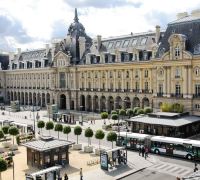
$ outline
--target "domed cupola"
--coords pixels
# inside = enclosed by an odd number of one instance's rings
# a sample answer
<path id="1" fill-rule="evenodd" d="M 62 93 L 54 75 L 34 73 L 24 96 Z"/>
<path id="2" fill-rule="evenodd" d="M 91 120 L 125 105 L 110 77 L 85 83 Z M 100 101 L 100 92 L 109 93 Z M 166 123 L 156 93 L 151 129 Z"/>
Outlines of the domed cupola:
<path id="1" fill-rule="evenodd" d="M 77 10 L 75 7 L 75 14 L 74 21 L 69 27 L 68 31 L 68 35 L 73 36 L 84 36 L 85 34 L 85 29 L 83 25 L 79 22 L 78 13 L 77 15 Z"/>

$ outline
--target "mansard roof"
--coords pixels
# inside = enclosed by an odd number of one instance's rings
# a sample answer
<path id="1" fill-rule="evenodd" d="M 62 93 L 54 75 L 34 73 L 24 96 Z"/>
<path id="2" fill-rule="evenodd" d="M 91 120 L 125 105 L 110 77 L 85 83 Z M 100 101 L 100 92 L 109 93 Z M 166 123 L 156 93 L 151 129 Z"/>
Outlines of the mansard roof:
<path id="1" fill-rule="evenodd" d="M 160 44 L 158 49 L 157 56 L 158 57 L 162 56 L 162 54 L 168 51 L 169 51 L 169 45 L 168 40 L 171 35 L 175 33 L 176 34 L 181 34 L 187 38 L 186 43 L 186 50 L 193 54 L 200 54 L 200 34 L 199 36 L 200 30 L 200 17 L 187 16 L 179 19 L 168 24 L 168 26 L 164 34 L 164 37 L 160 40 L 159 44 Z"/>
<path id="2" fill-rule="evenodd" d="M 8 69 L 9 61 L 9 56 L 4 54 L 0 54 L 0 61 L 2 70 L 7 70 Z"/>

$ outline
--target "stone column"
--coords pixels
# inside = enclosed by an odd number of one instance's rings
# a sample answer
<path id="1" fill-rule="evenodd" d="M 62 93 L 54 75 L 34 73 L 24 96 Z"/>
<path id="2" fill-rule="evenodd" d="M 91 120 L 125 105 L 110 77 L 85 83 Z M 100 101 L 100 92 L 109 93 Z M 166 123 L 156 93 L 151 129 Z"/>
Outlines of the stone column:
<path id="1" fill-rule="evenodd" d="M 121 87 L 122 91 L 123 93 L 125 88 L 124 86 L 124 82 L 125 78 L 124 79 L 125 72 L 123 71 L 121 71 L 121 78 L 122 82 L 121 80 L 121 85 L 122 89 Z"/>
<path id="2" fill-rule="evenodd" d="M 188 66 L 188 98 L 192 98 L 193 89 L 192 78 L 192 69 L 191 71 L 192 67 L 193 66 Z"/>
<path id="3" fill-rule="evenodd" d="M 163 91 L 165 98 L 167 95 L 167 69 L 169 68 L 165 67 L 164 68 L 164 80 L 163 89 L 164 93 Z"/>
<path id="4" fill-rule="evenodd" d="M 139 75 L 140 81 L 139 88 L 139 92 L 142 92 L 143 86 L 142 81 L 143 83 L 142 79 L 143 79 L 142 73 L 142 69 L 140 69 L 139 72 L 140 72 Z"/>
<path id="5" fill-rule="evenodd" d="M 172 94 L 171 89 L 171 67 L 168 67 L 167 70 L 167 76 L 168 74 L 167 83 L 167 97 L 170 97 L 171 92 Z"/>
<path id="6" fill-rule="evenodd" d="M 130 74 L 130 80 L 131 78 L 130 87 L 130 92 L 134 91 L 133 90 L 133 69 L 131 69 Z"/>

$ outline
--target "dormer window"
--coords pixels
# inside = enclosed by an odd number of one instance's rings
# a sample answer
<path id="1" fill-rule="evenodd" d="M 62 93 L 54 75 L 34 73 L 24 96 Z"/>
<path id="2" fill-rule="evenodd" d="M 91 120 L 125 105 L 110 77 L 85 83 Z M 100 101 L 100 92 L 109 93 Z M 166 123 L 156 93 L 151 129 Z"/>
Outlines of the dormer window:
<path id="1" fill-rule="evenodd" d="M 112 48 L 114 43 L 113 42 L 109 42 L 108 47 L 108 49 L 111 49 Z"/>
<path id="2" fill-rule="evenodd" d="M 179 46 L 176 46 L 175 49 L 175 57 L 179 57 L 180 55 L 180 50 Z"/>
<path id="3" fill-rule="evenodd" d="M 133 39 L 132 44 L 132 46 L 135 46 L 137 43 L 137 39 Z"/>
<path id="4" fill-rule="evenodd" d="M 129 40 L 125 40 L 123 44 L 123 48 L 127 47 L 129 44 Z"/>
<path id="5" fill-rule="evenodd" d="M 121 43 L 121 41 L 117 41 L 115 47 L 116 48 L 120 47 Z"/>
<path id="6" fill-rule="evenodd" d="M 198 76 L 200 75 L 200 71 L 199 67 L 196 67 L 194 73 L 195 71 L 195 75 Z"/>
<path id="7" fill-rule="evenodd" d="M 143 38 L 142 39 L 140 45 L 145 45 L 147 40 L 147 37 Z"/>

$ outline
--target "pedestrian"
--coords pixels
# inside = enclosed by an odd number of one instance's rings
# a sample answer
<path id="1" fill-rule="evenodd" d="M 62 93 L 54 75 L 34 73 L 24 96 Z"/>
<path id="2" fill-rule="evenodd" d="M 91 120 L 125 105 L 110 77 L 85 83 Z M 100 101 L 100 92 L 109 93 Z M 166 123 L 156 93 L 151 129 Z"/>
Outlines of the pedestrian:
<path id="1" fill-rule="evenodd" d="M 93 121 L 91 119 L 91 124 L 93 124 Z"/>
<path id="2" fill-rule="evenodd" d="M 140 144 L 139 147 L 139 157 L 141 154 L 142 148 Z"/>
<path id="3" fill-rule="evenodd" d="M 144 157 L 145 150 L 144 145 L 141 150 L 142 154 L 142 157 Z"/>
<path id="4" fill-rule="evenodd" d="M 83 180 L 83 175 L 82 168 L 80 168 L 80 180 Z"/>
<path id="5" fill-rule="evenodd" d="M 68 176 L 67 173 L 65 173 L 64 178 L 64 180 L 68 180 Z"/>
<path id="6" fill-rule="evenodd" d="M 198 171 L 197 164 L 198 163 L 195 163 L 194 172 Z"/>
<path id="7" fill-rule="evenodd" d="M 145 160 L 148 156 L 148 147 L 145 147 Z"/>

